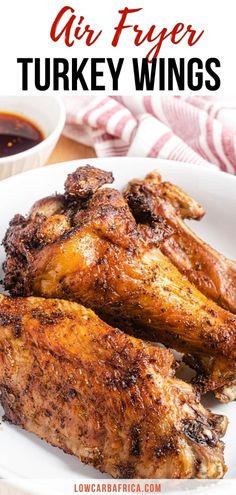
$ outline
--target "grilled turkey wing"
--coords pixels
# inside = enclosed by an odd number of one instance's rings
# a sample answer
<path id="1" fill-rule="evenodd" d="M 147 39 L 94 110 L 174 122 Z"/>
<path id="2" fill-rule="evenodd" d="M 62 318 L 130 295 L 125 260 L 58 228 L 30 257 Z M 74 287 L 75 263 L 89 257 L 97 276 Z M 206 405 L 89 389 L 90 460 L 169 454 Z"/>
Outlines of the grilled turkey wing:
<path id="1" fill-rule="evenodd" d="M 94 309 L 103 317 L 126 329 L 128 323 L 137 330 L 142 329 L 148 339 L 159 341 L 184 353 L 194 355 L 194 362 L 198 361 L 198 376 L 196 380 L 203 390 L 218 390 L 218 397 L 232 399 L 232 391 L 227 396 L 221 388 L 229 388 L 236 377 L 236 316 L 223 309 L 208 299 L 183 276 L 157 246 L 170 237 L 173 231 L 162 219 L 149 226 L 137 225 L 124 198 L 117 190 L 107 188 L 98 190 L 92 195 L 90 190 L 83 196 L 81 189 L 89 190 L 84 184 L 86 172 L 88 176 L 94 171 L 88 168 L 82 174 L 82 183 L 78 185 L 78 173 L 74 175 L 76 188 L 73 184 L 73 174 L 67 182 L 66 195 L 41 201 L 34 206 L 28 219 L 17 215 L 12 221 L 4 242 L 7 253 L 7 259 L 5 265 L 5 287 L 15 295 L 40 295 L 46 297 L 56 297 L 74 300 Z M 78 202 L 75 196 L 75 190 L 79 190 Z M 70 200 L 70 186 L 74 197 Z M 82 195 L 85 203 L 80 203 Z"/>
<path id="2" fill-rule="evenodd" d="M 132 212 L 138 222 L 155 224 L 156 222 L 165 220 L 169 227 L 173 228 L 173 235 L 160 244 L 160 249 L 171 261 L 200 291 L 226 309 L 236 314 L 236 263 L 226 258 L 202 240 L 185 224 L 184 219 L 191 219 L 200 220 L 204 214 L 204 210 L 197 202 L 178 187 L 168 182 L 162 182 L 160 174 L 154 171 L 143 180 L 134 180 L 130 182 L 124 193 Z"/>
<path id="3" fill-rule="evenodd" d="M 34 298 L 10 298 L 0 295 L 0 379 L 1 401 L 7 420 L 24 428 L 68 453 L 78 456 L 80 460 L 118 478 L 181 478 L 202 477 L 215 478 L 222 477 L 226 470 L 223 457 L 223 445 L 219 438 L 224 434 L 227 424 L 226 418 L 211 413 L 200 404 L 192 387 L 173 377 L 173 356 L 169 351 L 153 347 L 125 334 L 101 321 L 93 312 L 75 303 L 57 300 Z"/>

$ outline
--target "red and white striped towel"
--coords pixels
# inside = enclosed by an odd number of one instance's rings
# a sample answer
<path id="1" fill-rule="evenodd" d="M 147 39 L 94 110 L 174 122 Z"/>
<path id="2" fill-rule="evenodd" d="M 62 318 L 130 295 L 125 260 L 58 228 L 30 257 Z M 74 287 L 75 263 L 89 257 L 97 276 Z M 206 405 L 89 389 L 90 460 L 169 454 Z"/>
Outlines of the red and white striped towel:
<path id="1" fill-rule="evenodd" d="M 171 96 L 120 96 L 116 97 L 102 96 L 78 96 L 65 98 L 67 113 L 67 123 L 64 131 L 65 135 L 83 143 L 94 147 L 98 156 L 141 156 L 156 157 L 208 166 L 214 166 L 231 173 L 236 173 L 236 98 L 232 98 L 225 101 L 210 97 L 194 96 L 185 97 Z"/>

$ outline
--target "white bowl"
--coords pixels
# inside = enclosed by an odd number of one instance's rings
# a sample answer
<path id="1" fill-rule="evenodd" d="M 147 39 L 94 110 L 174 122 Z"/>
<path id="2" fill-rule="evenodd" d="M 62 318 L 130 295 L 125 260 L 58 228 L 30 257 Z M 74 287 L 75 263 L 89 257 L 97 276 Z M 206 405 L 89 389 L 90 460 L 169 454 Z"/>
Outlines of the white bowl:
<path id="1" fill-rule="evenodd" d="M 43 134 L 44 138 L 40 143 L 25 151 L 6 157 L 0 158 L 0 180 L 30 169 L 40 167 L 44 165 L 54 148 L 63 129 L 65 122 L 65 107 L 60 97 L 54 96 L 36 96 L 0 96 L 0 112 L 13 113 L 27 118 L 39 127 Z"/>

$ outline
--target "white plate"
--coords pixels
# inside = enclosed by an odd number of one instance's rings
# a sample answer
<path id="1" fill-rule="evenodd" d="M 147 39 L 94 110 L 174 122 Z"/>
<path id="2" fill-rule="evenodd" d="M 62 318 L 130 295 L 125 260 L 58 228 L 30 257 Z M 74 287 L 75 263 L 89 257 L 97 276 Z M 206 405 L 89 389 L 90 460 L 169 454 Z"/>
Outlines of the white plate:
<path id="1" fill-rule="evenodd" d="M 207 214 L 201 222 L 191 222 L 191 226 L 201 237 L 227 256 L 236 259 L 235 241 L 236 183 L 236 178 L 232 176 L 221 172 L 185 164 L 160 160 L 141 158 L 111 158 L 107 159 L 90 159 L 59 164 L 18 175 L 0 182 L 0 240 L 4 235 L 9 221 L 16 212 L 25 214 L 35 200 L 48 195 L 56 191 L 63 192 L 63 184 L 68 173 L 75 170 L 77 166 L 87 163 L 112 171 L 115 177 L 114 187 L 123 188 L 129 179 L 136 177 L 143 177 L 148 172 L 156 168 L 162 173 L 164 179 L 168 179 L 182 187 L 205 207 Z M 81 481 L 108 478 L 96 470 L 82 464 L 74 457 L 70 456 L 40 440 L 35 436 L 24 431 L 19 428 L 3 423 L 0 432 L 0 477 L 11 478 L 21 478 L 21 487 L 23 478 L 35 478 L 39 479 L 52 478 L 67 478 L 76 482 Z M 229 419 L 229 425 L 225 440 L 226 445 L 225 456 L 228 469 L 227 478 L 236 478 L 236 452 L 235 429 L 236 404 L 221 405 L 211 398 L 205 401 L 214 412 L 227 415 Z M 0 262 L 4 261 L 4 251 L 0 247 Z M 57 493 L 63 493 L 57 486 Z"/>

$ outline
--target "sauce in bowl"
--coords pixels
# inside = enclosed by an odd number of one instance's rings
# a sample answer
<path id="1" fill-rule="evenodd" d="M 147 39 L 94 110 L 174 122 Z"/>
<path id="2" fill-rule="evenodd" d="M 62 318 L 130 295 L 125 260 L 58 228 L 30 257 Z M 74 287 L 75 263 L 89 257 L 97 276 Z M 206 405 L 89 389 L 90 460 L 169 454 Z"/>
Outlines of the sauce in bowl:
<path id="1" fill-rule="evenodd" d="M 19 115 L 8 113 L 0 112 L 0 158 L 5 157 L 19 153 L 27 150 L 40 143 L 44 138 L 42 131 L 33 123 L 26 118 Z"/>

